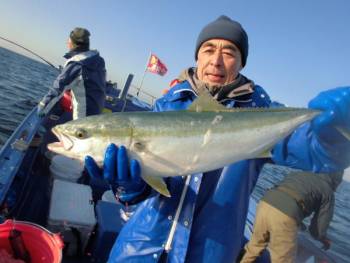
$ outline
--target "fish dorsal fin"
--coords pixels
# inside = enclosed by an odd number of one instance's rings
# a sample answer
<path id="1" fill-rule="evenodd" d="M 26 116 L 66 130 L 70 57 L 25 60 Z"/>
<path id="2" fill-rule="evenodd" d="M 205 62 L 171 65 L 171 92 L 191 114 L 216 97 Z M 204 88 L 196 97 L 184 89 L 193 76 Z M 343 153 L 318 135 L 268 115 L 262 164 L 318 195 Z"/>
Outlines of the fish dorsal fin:
<path id="1" fill-rule="evenodd" d="M 217 112 L 222 111 L 228 111 L 228 109 L 213 98 L 209 93 L 204 93 L 204 92 L 200 94 L 196 99 L 190 106 L 188 109 L 188 111 L 200 112 L 209 111 Z"/>

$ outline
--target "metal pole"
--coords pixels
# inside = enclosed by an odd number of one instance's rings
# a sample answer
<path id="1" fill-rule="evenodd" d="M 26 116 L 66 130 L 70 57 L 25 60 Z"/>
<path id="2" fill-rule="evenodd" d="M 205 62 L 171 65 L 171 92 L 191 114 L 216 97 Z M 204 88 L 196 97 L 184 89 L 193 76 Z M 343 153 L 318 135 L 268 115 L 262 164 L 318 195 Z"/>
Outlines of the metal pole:
<path id="1" fill-rule="evenodd" d="M 137 92 L 136 95 L 138 98 L 143 82 L 143 81 L 145 77 L 145 75 L 147 70 L 145 70 L 143 74 L 142 79 L 141 81 Z"/>
<path id="2" fill-rule="evenodd" d="M 130 87 L 132 80 L 134 76 L 133 74 L 129 74 L 122 90 L 120 94 L 119 95 L 119 99 L 124 100 L 125 100 L 126 96 L 128 93 L 128 91 Z"/>
<path id="3" fill-rule="evenodd" d="M 142 78 L 137 92 L 136 95 L 138 97 L 143 83 L 147 70 L 149 61 L 151 57 L 152 53 L 153 52 L 150 52 L 149 57 L 148 57 L 144 72 Z"/>
<path id="4" fill-rule="evenodd" d="M 132 80 L 134 76 L 133 74 L 129 74 L 125 83 L 123 89 L 120 94 L 119 96 L 119 100 L 120 98 L 123 102 L 123 105 L 121 111 L 122 112 L 124 111 L 126 104 L 126 97 L 128 93 L 128 91 L 131 85 Z"/>

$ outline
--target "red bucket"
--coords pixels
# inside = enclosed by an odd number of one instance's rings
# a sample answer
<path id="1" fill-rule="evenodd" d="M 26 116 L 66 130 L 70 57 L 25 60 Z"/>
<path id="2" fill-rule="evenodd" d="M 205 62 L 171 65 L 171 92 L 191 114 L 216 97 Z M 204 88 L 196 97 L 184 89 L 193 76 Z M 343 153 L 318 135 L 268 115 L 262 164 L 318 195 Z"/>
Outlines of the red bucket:
<path id="1" fill-rule="evenodd" d="M 0 224 L 0 250 L 5 249 L 8 253 L 12 254 L 11 246 L 9 240 L 10 231 L 15 229 L 21 232 L 24 245 L 29 253 L 30 254 L 31 262 L 36 263 L 60 263 L 62 259 L 62 254 L 63 242 L 59 234 L 54 234 L 50 232 L 44 228 L 38 225 L 29 222 L 21 221 L 6 220 L 3 224 Z"/>

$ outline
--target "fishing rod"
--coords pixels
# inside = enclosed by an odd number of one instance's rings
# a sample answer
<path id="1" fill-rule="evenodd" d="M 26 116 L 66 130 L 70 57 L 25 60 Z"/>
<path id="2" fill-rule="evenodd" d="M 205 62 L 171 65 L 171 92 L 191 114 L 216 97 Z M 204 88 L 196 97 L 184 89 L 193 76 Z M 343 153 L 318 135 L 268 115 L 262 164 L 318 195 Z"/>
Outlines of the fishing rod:
<path id="1" fill-rule="evenodd" d="M 60 71 L 60 69 L 56 67 L 51 63 L 36 53 L 21 45 L 10 40 L 0 36 L 0 40 L 1 39 L 12 44 L 21 48 L 25 50 L 39 58 L 45 62 L 52 67 L 59 71 Z"/>

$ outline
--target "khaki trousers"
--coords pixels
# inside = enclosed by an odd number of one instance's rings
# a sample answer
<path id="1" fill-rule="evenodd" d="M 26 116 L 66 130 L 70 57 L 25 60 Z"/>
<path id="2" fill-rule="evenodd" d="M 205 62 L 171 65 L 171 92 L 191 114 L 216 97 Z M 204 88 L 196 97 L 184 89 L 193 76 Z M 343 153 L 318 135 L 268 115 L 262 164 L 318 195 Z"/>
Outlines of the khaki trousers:
<path id="1" fill-rule="evenodd" d="M 297 238 L 298 226 L 296 220 L 286 215 L 277 209 L 263 201 L 260 201 L 257 210 L 253 233 L 250 240 L 245 247 L 246 252 L 240 262 L 245 263 L 254 262 L 254 261 L 267 246 L 270 253 L 272 263 L 291 263 L 295 262 L 297 247 Z"/>

